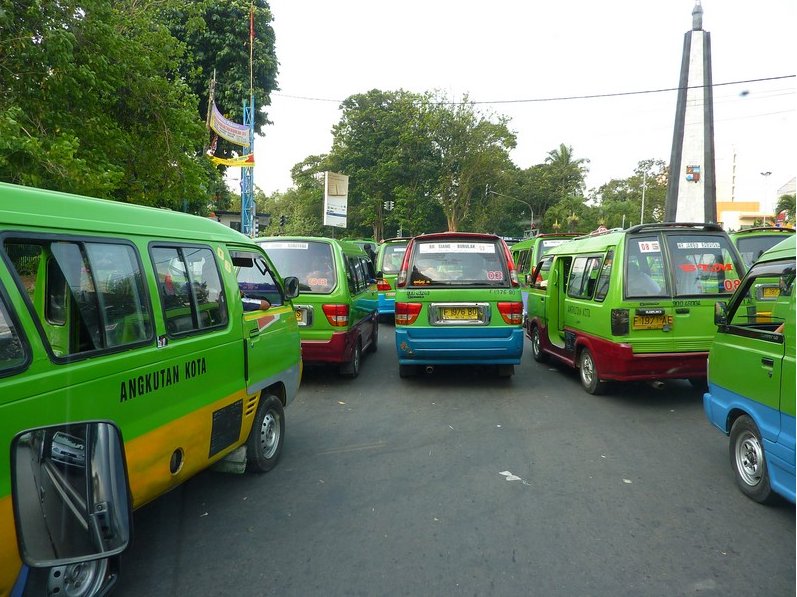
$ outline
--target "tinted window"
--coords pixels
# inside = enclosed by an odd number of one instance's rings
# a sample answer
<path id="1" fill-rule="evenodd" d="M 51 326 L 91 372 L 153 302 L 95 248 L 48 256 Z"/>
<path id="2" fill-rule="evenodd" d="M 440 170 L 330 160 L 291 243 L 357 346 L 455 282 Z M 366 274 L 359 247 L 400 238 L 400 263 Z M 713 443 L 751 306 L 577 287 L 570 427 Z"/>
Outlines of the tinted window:
<path id="1" fill-rule="evenodd" d="M 793 260 L 784 262 L 767 263 L 754 267 L 749 273 L 742 291 L 742 300 L 736 304 L 735 311 L 728 314 L 728 321 L 733 326 L 762 328 L 767 331 L 772 331 L 785 321 L 789 314 L 790 304 L 790 298 L 793 292 L 795 277 L 795 264 Z"/>
<path id="2" fill-rule="evenodd" d="M 682 296 L 730 294 L 737 288 L 740 282 L 739 267 L 728 237 L 720 235 L 667 235 L 666 237 L 672 262 L 675 296 Z"/>
<path id="3" fill-rule="evenodd" d="M 590 256 L 588 257 L 579 257 L 574 260 L 570 273 L 570 279 L 568 283 L 568 295 L 577 298 L 591 298 L 594 293 L 600 271 L 601 261 L 601 256 Z"/>
<path id="4" fill-rule="evenodd" d="M 177 335 L 204 329 L 225 326 L 228 318 L 225 296 L 212 249 L 203 247 L 154 247 L 151 252 L 159 282 L 158 286 L 165 317 L 167 329 L 170 335 Z"/>
<path id="5" fill-rule="evenodd" d="M 736 245 L 741 255 L 746 267 L 749 268 L 758 260 L 763 253 L 777 244 L 787 238 L 787 234 L 778 233 L 773 235 L 766 235 L 741 237 L 736 240 Z"/>
<path id="6" fill-rule="evenodd" d="M 410 266 L 410 284 L 415 286 L 450 285 L 509 286 L 509 277 L 504 260 L 502 248 L 493 241 L 487 240 L 436 241 L 430 240 L 416 243 Z"/>
<path id="7" fill-rule="evenodd" d="M 383 274 L 397 274 L 401 267 L 407 243 L 391 243 L 384 246 L 382 256 L 381 270 Z"/>
<path id="8" fill-rule="evenodd" d="M 329 243 L 307 241 L 265 241 L 260 243 L 281 276 L 294 276 L 298 278 L 300 291 L 306 293 L 329 293 L 336 286 L 337 280 L 332 247 Z"/>
<path id="9" fill-rule="evenodd" d="M 0 375 L 7 371 L 12 370 L 21 366 L 26 362 L 26 354 L 18 332 L 11 318 L 6 304 L 0 294 Z"/>
<path id="10" fill-rule="evenodd" d="M 668 296 L 663 250 L 658 235 L 628 237 L 626 248 L 626 262 L 625 291 L 626 297 L 653 297 Z"/>
<path id="11" fill-rule="evenodd" d="M 613 250 L 609 250 L 603 262 L 597 284 L 597 287 L 595 295 L 595 300 L 600 301 L 604 300 L 608 292 L 614 256 Z"/>
<path id="12" fill-rule="evenodd" d="M 152 324 L 141 271 L 135 250 L 130 245 L 99 242 L 75 242 L 27 239 L 23 241 L 7 240 L 5 248 L 31 299 L 36 314 L 40 319 L 49 346 L 55 356 L 65 356 L 141 342 L 152 338 Z"/>

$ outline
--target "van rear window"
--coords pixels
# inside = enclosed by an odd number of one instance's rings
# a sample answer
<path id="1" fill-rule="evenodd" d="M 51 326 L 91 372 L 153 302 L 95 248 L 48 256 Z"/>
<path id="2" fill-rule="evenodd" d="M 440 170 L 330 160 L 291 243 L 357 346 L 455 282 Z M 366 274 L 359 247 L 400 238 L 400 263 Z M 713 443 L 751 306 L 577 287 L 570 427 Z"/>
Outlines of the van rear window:
<path id="1" fill-rule="evenodd" d="M 744 237 L 737 239 L 736 245 L 744 261 L 747 268 L 751 267 L 760 257 L 763 253 L 777 244 L 786 238 L 785 234 L 780 234 Z"/>
<path id="2" fill-rule="evenodd" d="M 381 270 L 384 274 L 397 274 L 401 267 L 407 243 L 397 243 L 386 245 L 383 251 Z"/>
<path id="3" fill-rule="evenodd" d="M 675 283 L 674 296 L 682 296 L 730 294 L 740 285 L 740 265 L 736 259 L 729 239 L 721 235 L 666 235 L 672 265 L 673 277 Z"/>
<path id="4" fill-rule="evenodd" d="M 279 273 L 283 278 L 287 276 L 294 276 L 298 278 L 300 291 L 306 293 L 328 293 L 332 291 L 337 282 L 336 270 L 331 245 L 323 242 L 305 241 L 264 241 L 259 244 L 266 252 Z"/>
<path id="5" fill-rule="evenodd" d="M 422 241 L 416 243 L 410 264 L 409 281 L 412 286 L 509 286 L 510 280 L 502 250 L 492 241 Z"/>

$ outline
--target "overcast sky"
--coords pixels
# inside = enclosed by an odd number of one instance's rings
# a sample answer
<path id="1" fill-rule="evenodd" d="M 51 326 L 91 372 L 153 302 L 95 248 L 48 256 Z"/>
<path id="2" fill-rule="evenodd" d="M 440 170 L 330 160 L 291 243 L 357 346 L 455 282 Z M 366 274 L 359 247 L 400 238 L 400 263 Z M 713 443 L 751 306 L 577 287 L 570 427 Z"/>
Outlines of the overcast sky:
<path id="1" fill-rule="evenodd" d="M 547 2 L 524 0 L 436 0 L 389 2 L 370 0 L 270 0 L 279 66 L 278 85 L 267 114 L 273 122 L 255 142 L 255 184 L 267 193 L 291 188 L 290 167 L 310 155 L 328 153 L 332 142 L 331 128 L 340 120 L 339 102 L 351 95 L 372 89 L 422 91 L 439 90 L 458 100 L 467 93 L 472 101 L 497 103 L 478 106 L 481 111 L 507 115 L 518 142 L 510 157 L 519 168 L 544 162 L 547 152 L 563 143 L 572 146 L 576 157 L 590 159 L 587 188 L 596 188 L 613 178 L 628 178 L 639 161 L 653 157 L 669 162 L 676 101 L 676 91 L 596 99 L 501 103 L 497 102 L 667 89 L 678 85 L 684 35 L 690 28 L 694 0 L 551 0 Z M 797 137 L 795 125 L 795 77 L 718 86 L 714 90 L 718 200 L 738 200 L 773 200 L 777 189 L 793 178 L 797 169 Z M 703 0 L 703 29 L 711 33 L 713 80 L 717 84 L 794 75 L 795 71 L 795 0 Z"/>

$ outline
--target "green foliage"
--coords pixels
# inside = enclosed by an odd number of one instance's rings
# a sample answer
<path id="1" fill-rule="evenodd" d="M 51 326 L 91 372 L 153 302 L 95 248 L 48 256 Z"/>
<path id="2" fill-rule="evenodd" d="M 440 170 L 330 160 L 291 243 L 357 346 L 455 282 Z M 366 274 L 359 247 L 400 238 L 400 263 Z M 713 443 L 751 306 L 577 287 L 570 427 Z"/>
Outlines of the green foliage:
<path id="1" fill-rule="evenodd" d="M 786 221 L 793 224 L 795 220 L 795 194 L 786 194 L 779 197 L 775 211 L 776 215 L 783 211 L 786 211 Z"/>
<path id="2" fill-rule="evenodd" d="M 155 2 L 123 2 L 96 0 L 28 3 L 0 0 L 0 36 L 4 40 L 0 61 L 4 84 L 0 97 L 0 180 L 138 203 L 204 212 L 210 192 L 220 178 L 201 153 L 205 128 L 197 112 L 197 99 L 178 73 L 185 56 L 184 47 L 157 18 Z"/>
<path id="3" fill-rule="evenodd" d="M 592 198 L 598 213 L 598 222 L 610 228 L 640 224 L 642 205 L 643 183 L 645 187 L 644 223 L 662 222 L 664 218 L 664 205 L 667 187 L 668 169 L 663 161 L 650 159 L 639 162 L 634 175 L 626 179 L 611 181 L 601 186 Z"/>

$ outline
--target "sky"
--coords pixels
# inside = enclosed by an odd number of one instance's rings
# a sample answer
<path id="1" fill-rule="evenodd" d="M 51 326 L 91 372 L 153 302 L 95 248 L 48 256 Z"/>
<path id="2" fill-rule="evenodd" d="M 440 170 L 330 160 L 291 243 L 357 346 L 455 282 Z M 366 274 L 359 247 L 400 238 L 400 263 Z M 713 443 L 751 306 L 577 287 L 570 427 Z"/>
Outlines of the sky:
<path id="1" fill-rule="evenodd" d="M 544 162 L 547 153 L 563 143 L 572 147 L 575 158 L 589 159 L 588 191 L 611 180 L 630 177 L 639 161 L 653 158 L 669 162 L 677 92 L 671 91 L 602 98 L 547 101 L 520 101 L 677 88 L 685 33 L 691 29 L 695 0 L 551 0 L 544 2 L 525 0 L 404 0 L 397 2 L 366 0 L 271 0 L 279 71 L 271 105 L 266 110 L 272 122 L 255 141 L 255 185 L 268 194 L 292 187 L 290 169 L 309 155 L 329 153 L 332 143 L 332 127 L 340 120 L 339 102 L 352 95 L 374 90 L 438 91 L 457 101 L 465 94 L 478 103 L 480 113 L 506 115 L 518 140 L 510 155 L 520 169 Z M 703 0 L 703 29 L 711 34 L 718 200 L 760 200 L 774 204 L 776 194 L 797 172 L 796 86 L 793 36 L 797 3 L 792 0 Z"/>

